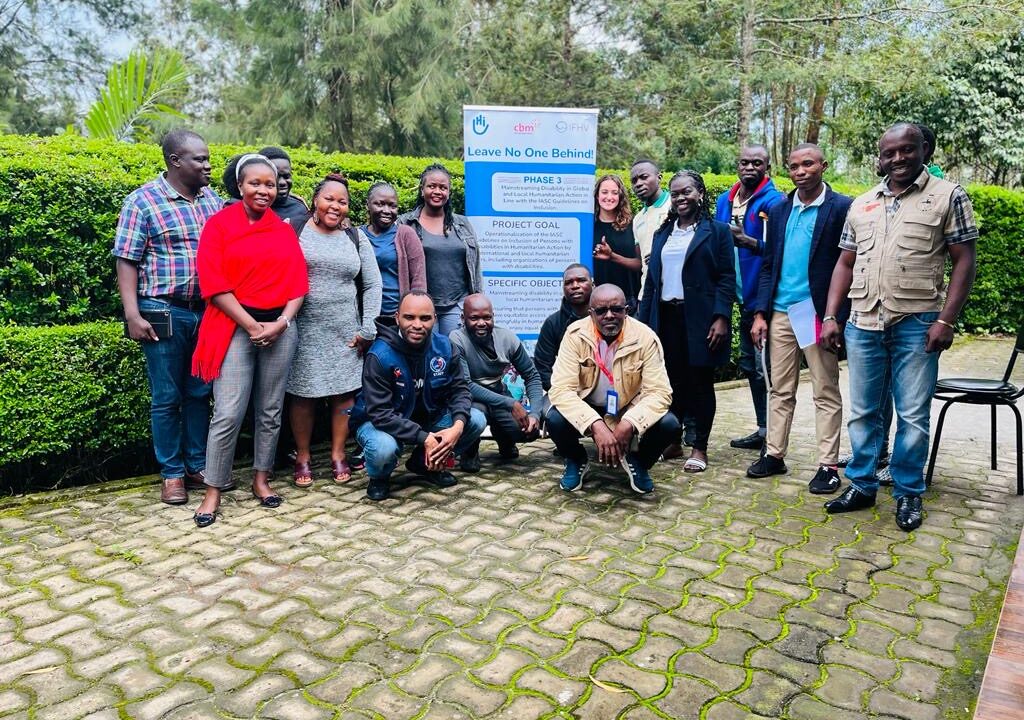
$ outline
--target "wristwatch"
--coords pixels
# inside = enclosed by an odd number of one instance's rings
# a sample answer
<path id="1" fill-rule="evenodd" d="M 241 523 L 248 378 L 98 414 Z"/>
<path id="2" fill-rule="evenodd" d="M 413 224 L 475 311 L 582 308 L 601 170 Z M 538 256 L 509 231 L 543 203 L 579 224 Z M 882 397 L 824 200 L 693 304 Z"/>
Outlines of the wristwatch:
<path id="1" fill-rule="evenodd" d="M 837 317 L 834 315 L 826 315 L 826 316 L 822 318 L 822 324 L 829 321 L 837 322 Z"/>

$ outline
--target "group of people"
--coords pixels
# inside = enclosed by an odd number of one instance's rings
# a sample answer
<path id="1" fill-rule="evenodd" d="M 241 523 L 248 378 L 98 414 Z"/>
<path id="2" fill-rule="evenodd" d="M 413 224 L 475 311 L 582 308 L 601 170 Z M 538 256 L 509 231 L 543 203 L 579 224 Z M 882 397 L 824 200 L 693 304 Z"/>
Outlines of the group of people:
<path id="1" fill-rule="evenodd" d="M 458 482 L 450 470 L 480 471 L 480 435 L 488 425 L 504 462 L 518 458 L 518 445 L 548 434 L 565 464 L 559 486 L 569 492 L 580 489 L 591 466 L 582 438 L 592 437 L 599 463 L 621 467 L 633 492 L 651 493 L 653 464 L 686 455 L 683 472 L 704 472 L 716 409 L 713 373 L 730 359 L 733 307 L 739 303 L 740 368 L 749 380 L 756 429 L 730 445 L 761 452 L 746 471 L 754 479 L 783 473 L 802 359 L 809 366 L 815 409 L 819 467 L 809 482 L 810 493 L 831 494 L 840 490 L 839 466 L 846 464 L 847 489 L 824 506 L 832 514 L 873 506 L 880 481 L 892 480 L 898 526 L 909 531 L 922 524 L 923 467 L 929 441 L 929 409 L 940 352 L 951 345 L 955 323 L 973 281 L 977 233 L 968 196 L 960 186 L 928 171 L 935 138 L 924 126 L 901 122 L 879 139 L 880 184 L 854 200 L 836 192 L 822 179 L 828 164 L 820 147 L 805 142 L 789 152 L 786 169 L 796 189 L 786 196 L 771 183 L 769 154 L 761 145 L 744 147 L 738 159 L 738 181 L 713 204 L 700 174 L 683 170 L 664 181 L 656 162 L 634 162 L 629 179 L 642 208 L 634 217 L 625 185 L 616 175 L 602 176 L 595 185 L 593 270 L 575 263 L 563 272 L 563 304 L 544 321 L 532 358 L 516 334 L 495 324 L 495 310 L 483 291 L 479 248 L 471 222 L 451 208 L 451 176 L 441 164 L 424 169 L 414 210 L 399 216 L 396 190 L 376 182 L 367 195 L 367 225 L 351 226 L 347 180 L 333 173 L 317 184 L 308 207 L 292 194 L 291 159 L 278 147 L 233 158 L 225 171 L 226 204 L 210 188 L 209 151 L 200 136 L 173 130 L 162 142 L 167 171 L 127 197 L 113 248 L 128 335 L 142 342 L 152 394 L 152 429 L 165 503 L 185 503 L 190 489 L 206 491 L 193 517 L 199 527 L 214 523 L 222 492 L 230 488 L 235 445 L 250 402 L 255 420 L 252 493 L 265 508 L 281 505 L 269 482 L 286 405 L 295 447 L 294 484 L 312 485 L 310 447 L 316 403 L 326 398 L 331 412 L 331 474 L 343 483 L 365 462 L 370 500 L 388 498 L 396 465 L 407 450 L 406 470 L 441 488 Z M 842 412 L 838 362 L 844 349 L 849 360 L 851 457 L 839 458 Z M 345 449 L 352 432 L 361 451 L 359 466 Z M 898 420 L 891 456 L 887 442 L 893 409 Z M 945 258 L 953 260 L 946 294 Z"/>

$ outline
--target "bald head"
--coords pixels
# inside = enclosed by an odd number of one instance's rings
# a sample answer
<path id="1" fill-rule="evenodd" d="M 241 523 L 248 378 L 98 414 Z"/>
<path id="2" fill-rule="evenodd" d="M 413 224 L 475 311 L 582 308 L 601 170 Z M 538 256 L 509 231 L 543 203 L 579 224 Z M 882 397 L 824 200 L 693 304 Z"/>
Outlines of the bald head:
<path id="1" fill-rule="evenodd" d="M 591 297 L 591 308 L 595 307 L 598 303 L 606 305 L 610 303 L 617 304 L 625 304 L 625 295 L 621 288 L 611 282 L 597 286 L 593 291 Z"/>
<path id="2" fill-rule="evenodd" d="M 481 341 L 486 341 L 493 335 L 494 325 L 494 315 L 492 302 L 483 294 L 479 293 L 469 295 L 464 298 L 462 315 L 466 333 L 474 342 Z"/>

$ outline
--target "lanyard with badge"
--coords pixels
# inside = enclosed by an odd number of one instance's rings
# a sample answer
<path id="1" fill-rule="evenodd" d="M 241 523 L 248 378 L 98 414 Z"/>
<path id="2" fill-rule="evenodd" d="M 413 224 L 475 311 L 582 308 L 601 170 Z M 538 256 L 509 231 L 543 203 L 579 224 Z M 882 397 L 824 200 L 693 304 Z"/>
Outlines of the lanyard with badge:
<path id="1" fill-rule="evenodd" d="M 601 338 L 598 338 L 598 343 L 595 347 L 594 352 L 594 359 L 599 369 L 606 377 L 611 387 L 607 390 L 605 415 L 614 416 L 618 414 L 618 395 L 614 388 L 614 377 L 612 373 L 606 365 L 599 350 L 599 345 Z"/>

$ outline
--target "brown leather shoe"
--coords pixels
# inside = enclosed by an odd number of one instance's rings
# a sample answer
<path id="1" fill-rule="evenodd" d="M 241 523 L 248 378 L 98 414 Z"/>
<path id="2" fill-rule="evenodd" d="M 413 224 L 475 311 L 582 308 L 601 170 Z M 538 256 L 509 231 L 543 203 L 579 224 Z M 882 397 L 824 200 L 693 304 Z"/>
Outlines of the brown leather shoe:
<path id="1" fill-rule="evenodd" d="M 177 478 L 164 478 L 162 482 L 161 497 L 161 502 L 171 505 L 178 505 L 186 503 L 188 499 L 185 483 L 183 478 L 179 477 Z"/>
<path id="2" fill-rule="evenodd" d="M 194 473 L 191 473 L 186 470 L 184 484 L 186 490 L 205 490 L 205 471 L 201 470 Z"/>

